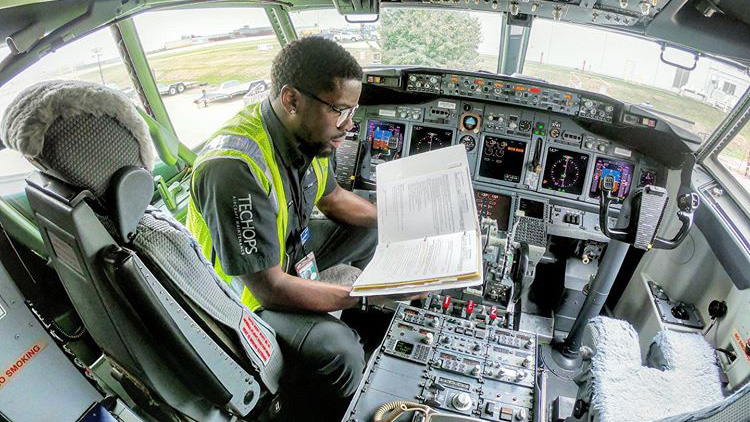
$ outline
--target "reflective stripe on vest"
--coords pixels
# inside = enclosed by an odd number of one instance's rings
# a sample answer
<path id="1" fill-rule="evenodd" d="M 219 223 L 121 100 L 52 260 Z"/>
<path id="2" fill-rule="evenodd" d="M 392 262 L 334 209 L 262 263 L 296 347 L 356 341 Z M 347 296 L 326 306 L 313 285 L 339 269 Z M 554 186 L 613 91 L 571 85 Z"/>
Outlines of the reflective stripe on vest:
<path id="1" fill-rule="evenodd" d="M 269 137 L 261 118 L 260 103 L 246 107 L 226 124 L 223 128 L 212 135 L 213 139 L 195 161 L 192 176 L 192 183 L 194 183 L 204 164 L 215 159 L 238 159 L 247 164 L 255 180 L 267 194 L 276 214 L 280 261 L 279 265 L 283 268 L 285 259 L 285 241 L 288 224 L 287 200 L 282 180 Z M 213 250 L 210 232 L 204 219 L 198 210 L 191 195 L 189 200 L 187 222 L 188 228 L 196 238 L 204 255 L 211 261 Z M 312 161 L 311 165 L 316 176 L 318 186 L 314 202 L 317 203 L 323 195 L 328 177 L 328 158 L 315 157 Z M 243 285 L 241 300 L 251 310 L 255 310 L 261 305 L 247 287 Z M 231 284 L 232 277 L 225 274 L 218 259 L 214 259 L 212 263 L 217 273 L 222 279 Z"/>

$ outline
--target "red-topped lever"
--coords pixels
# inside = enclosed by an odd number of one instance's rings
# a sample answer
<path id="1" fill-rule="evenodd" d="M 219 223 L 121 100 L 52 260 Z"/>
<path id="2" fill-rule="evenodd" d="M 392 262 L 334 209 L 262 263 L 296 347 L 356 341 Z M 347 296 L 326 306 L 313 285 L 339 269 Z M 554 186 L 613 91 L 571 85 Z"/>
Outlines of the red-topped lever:
<path id="1" fill-rule="evenodd" d="M 467 317 L 471 315 L 473 312 L 475 305 L 474 301 L 473 300 L 469 300 L 467 303 L 466 308 Z"/>
<path id="2" fill-rule="evenodd" d="M 451 301 L 451 297 L 448 295 L 446 295 L 443 300 L 442 306 L 444 313 L 447 312 L 450 306 Z"/>
<path id="3" fill-rule="evenodd" d="M 492 323 L 496 320 L 497 316 L 497 307 L 493 305 L 490 311 L 489 316 L 491 323 Z"/>

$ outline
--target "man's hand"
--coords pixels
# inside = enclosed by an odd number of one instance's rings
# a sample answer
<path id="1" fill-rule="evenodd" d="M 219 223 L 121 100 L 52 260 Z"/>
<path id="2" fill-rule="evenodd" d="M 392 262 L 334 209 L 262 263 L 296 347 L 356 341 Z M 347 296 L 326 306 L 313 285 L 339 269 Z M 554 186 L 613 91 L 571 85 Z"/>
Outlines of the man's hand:
<path id="1" fill-rule="evenodd" d="M 356 306 L 359 299 L 348 295 L 352 287 L 317 281 L 306 280 L 285 273 L 278 265 L 257 273 L 240 276 L 240 278 L 264 308 L 275 310 L 300 310 L 316 312 L 329 312 L 348 308 Z"/>

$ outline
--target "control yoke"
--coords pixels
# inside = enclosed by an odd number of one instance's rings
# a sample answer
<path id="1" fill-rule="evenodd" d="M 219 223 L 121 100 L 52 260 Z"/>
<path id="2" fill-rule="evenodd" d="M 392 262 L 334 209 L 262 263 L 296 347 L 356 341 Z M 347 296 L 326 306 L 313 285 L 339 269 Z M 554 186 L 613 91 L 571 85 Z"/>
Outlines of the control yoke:
<path id="1" fill-rule="evenodd" d="M 658 186 L 650 185 L 638 189 L 628 197 L 621 210 L 621 216 L 617 223 L 624 222 L 627 227 L 609 228 L 609 210 L 611 203 L 618 199 L 614 193 L 617 183 L 613 175 L 606 175 L 601 182 L 601 189 L 599 217 L 601 230 L 609 238 L 630 244 L 639 249 L 649 250 L 653 248 L 662 249 L 674 249 L 682 242 L 689 232 L 693 225 L 694 212 L 700 204 L 699 196 L 693 192 L 678 196 L 677 203 L 679 210 L 677 214 L 682 226 L 674 238 L 668 240 L 656 236 L 661 221 L 663 217 L 668 199 L 667 190 Z"/>

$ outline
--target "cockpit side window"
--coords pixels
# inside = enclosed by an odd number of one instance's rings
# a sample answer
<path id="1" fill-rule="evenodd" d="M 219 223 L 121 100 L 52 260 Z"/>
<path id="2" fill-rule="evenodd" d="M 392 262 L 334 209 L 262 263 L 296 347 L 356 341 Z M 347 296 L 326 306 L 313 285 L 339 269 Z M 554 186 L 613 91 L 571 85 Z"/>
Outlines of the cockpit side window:
<path id="1" fill-rule="evenodd" d="M 280 46 L 266 14 L 262 8 L 209 8 L 148 12 L 135 16 L 134 21 L 151 70 L 172 124 L 180 141 L 189 148 L 195 148 L 245 105 L 259 101 L 266 96 L 270 88 L 270 72 L 272 59 L 279 52 Z"/>
<path id="2" fill-rule="evenodd" d="M 750 77 L 742 68 L 702 55 L 692 71 L 667 64 L 660 59 L 661 47 L 657 42 L 602 29 L 543 19 L 534 19 L 524 65 L 523 74 L 540 78 L 552 83 L 604 94 L 647 110 L 697 136 L 705 142 L 739 100 L 743 93 L 750 85 Z"/>
<path id="3" fill-rule="evenodd" d="M 141 106 L 125 66 L 122 61 L 109 28 L 103 28 L 48 54 L 0 87 L 0 115 L 4 115 L 6 108 L 19 92 L 36 83 L 47 80 L 76 80 L 97 83 L 120 91 Z M 23 190 L 26 176 L 33 168 L 29 162 L 17 152 L 4 149 L 0 151 L 0 195 L 12 194 Z"/>

